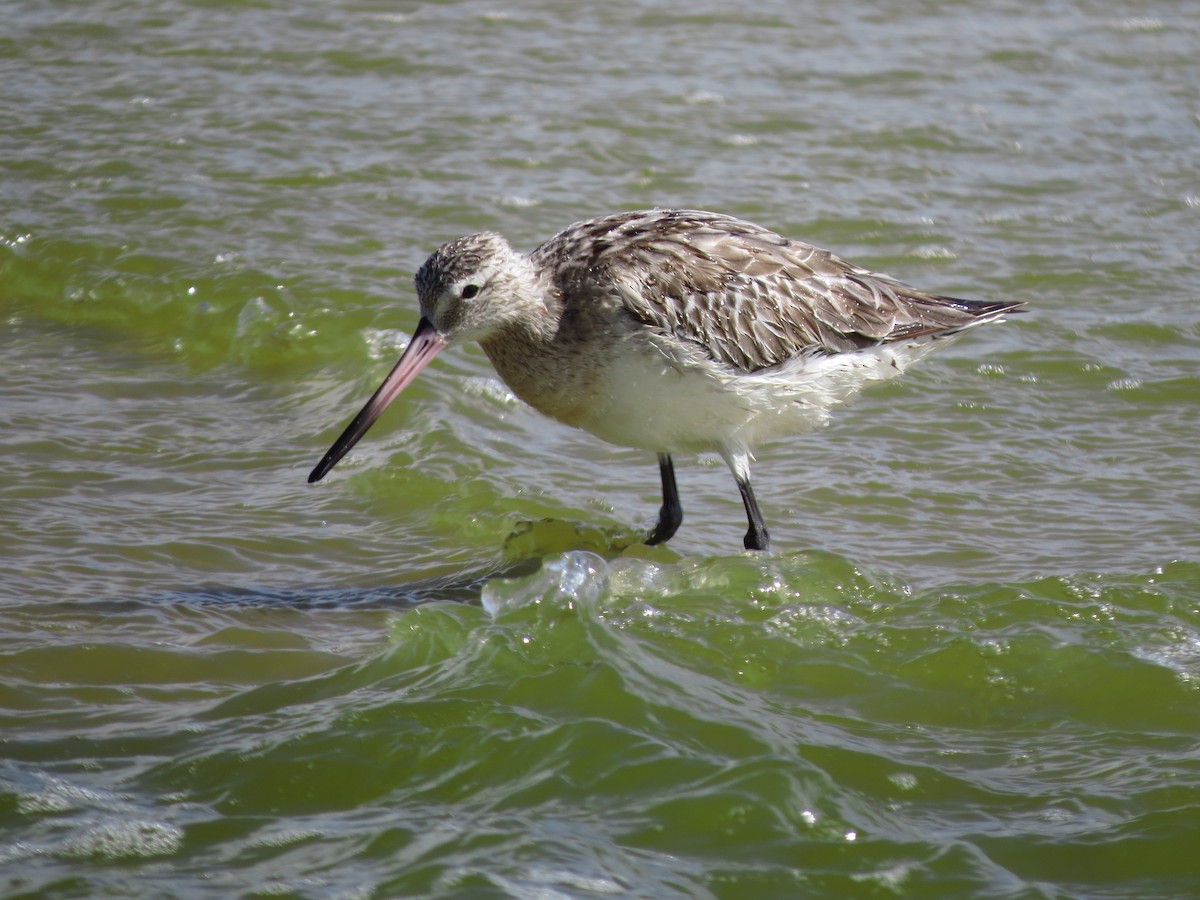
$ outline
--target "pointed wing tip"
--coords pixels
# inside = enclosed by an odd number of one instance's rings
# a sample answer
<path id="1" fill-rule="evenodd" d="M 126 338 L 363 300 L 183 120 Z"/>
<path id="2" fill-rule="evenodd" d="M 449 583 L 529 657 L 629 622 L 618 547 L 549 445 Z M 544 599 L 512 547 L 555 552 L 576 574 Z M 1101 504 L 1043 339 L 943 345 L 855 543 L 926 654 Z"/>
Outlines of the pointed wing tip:
<path id="1" fill-rule="evenodd" d="M 1014 300 L 1010 301 L 1002 301 L 995 304 L 997 313 L 1002 315 L 1012 313 L 1021 313 L 1028 312 L 1028 301 L 1024 300 Z"/>

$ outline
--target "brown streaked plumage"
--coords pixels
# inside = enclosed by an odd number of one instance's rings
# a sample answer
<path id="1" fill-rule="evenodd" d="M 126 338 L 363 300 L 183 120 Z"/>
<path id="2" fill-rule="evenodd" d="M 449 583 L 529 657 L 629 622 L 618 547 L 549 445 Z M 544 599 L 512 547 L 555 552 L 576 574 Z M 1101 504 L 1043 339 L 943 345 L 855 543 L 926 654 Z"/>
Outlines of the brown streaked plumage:
<path id="1" fill-rule="evenodd" d="M 526 255 L 515 251 L 500 234 L 485 232 L 453 240 L 432 254 L 415 276 L 422 317 L 411 342 L 391 374 L 310 475 L 309 482 L 320 480 L 368 429 L 382 411 L 446 344 L 477 340 L 506 384 L 521 398 L 550 417 L 584 429 L 612 443 L 657 451 L 665 501 L 648 543 L 668 541 L 682 521 L 671 453 L 708 451 L 720 453 L 734 473 L 750 522 L 744 546 L 765 551 L 770 541 L 748 477 L 752 447 L 824 423 L 831 409 L 871 382 L 893 378 L 944 339 L 1023 307 L 1023 302 L 977 302 L 932 295 L 851 264 L 829 252 L 733 217 L 694 210 L 661 209 L 617 214 L 576 223 Z"/>

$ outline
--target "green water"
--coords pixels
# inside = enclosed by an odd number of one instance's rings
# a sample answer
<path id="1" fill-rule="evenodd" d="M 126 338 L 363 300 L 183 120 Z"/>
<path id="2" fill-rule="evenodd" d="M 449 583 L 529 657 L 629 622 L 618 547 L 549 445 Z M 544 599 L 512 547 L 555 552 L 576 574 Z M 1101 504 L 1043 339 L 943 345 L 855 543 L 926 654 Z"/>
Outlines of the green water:
<path id="1" fill-rule="evenodd" d="M 1185 4 L 955 3 L 612 4 L 75 2 L 10 2 L 0 29 L 0 526 L 0 893 L 7 897 L 1192 897 L 1200 895 L 1200 301 L 1197 278 L 1200 15 Z M 761 450 L 754 479 L 775 546 L 766 557 L 738 552 L 745 523 L 736 488 L 720 460 L 677 460 L 686 521 L 668 549 L 638 545 L 660 503 L 655 460 L 539 419 L 497 382 L 477 348 L 445 353 L 325 482 L 309 487 L 305 475 L 394 361 L 415 322 L 411 272 L 443 239 L 492 227 L 527 249 L 579 217 L 653 205 L 697 206 L 742 215 L 932 290 L 982 299 L 1027 298 L 1030 314 L 979 331 L 842 412 L 830 428 Z"/>

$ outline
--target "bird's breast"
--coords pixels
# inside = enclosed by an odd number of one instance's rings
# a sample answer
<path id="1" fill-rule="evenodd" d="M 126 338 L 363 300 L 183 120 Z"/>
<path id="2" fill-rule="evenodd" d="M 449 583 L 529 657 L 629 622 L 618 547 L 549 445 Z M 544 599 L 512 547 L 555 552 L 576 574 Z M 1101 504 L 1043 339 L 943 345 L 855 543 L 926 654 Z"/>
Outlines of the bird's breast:
<path id="1" fill-rule="evenodd" d="M 608 335 L 606 341 L 560 342 L 548 346 L 516 341 L 484 343 L 484 348 L 501 378 L 518 397 L 547 416 L 589 432 L 612 444 L 661 451 L 695 451 L 719 448 L 726 437 L 744 423 L 750 410 L 742 397 L 718 376 L 718 367 L 682 363 L 643 334 Z"/>
<path id="2" fill-rule="evenodd" d="M 524 339 L 517 334 L 483 342 L 482 346 L 499 376 L 517 397 L 543 414 L 572 426 L 581 427 L 591 408 L 603 401 L 602 372 L 604 361 L 578 347 L 567 347 L 555 343 Z"/>

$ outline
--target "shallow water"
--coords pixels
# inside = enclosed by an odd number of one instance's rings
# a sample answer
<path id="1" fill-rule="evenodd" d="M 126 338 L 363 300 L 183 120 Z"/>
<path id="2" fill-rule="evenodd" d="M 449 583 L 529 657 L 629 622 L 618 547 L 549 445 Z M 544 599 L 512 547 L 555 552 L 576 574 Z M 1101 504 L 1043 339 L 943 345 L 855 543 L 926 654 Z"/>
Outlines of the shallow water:
<path id="1" fill-rule="evenodd" d="M 0 619 L 0 884 L 6 896 L 802 896 L 1181 897 L 1200 893 L 1200 540 L 1200 306 L 1196 286 L 1200 16 L 1188 6 L 1069 4 L 686 4 L 169 3 L 148 5 L 9 3 L 0 42 L 0 354 L 0 521 L 6 533 Z M 686 521 L 669 549 L 637 545 L 659 504 L 655 461 L 545 421 L 511 398 L 476 347 L 444 354 L 324 483 L 305 485 L 308 471 L 394 361 L 416 319 L 410 274 L 441 240 L 490 227 L 528 248 L 579 217 L 652 205 L 690 205 L 743 215 L 929 289 L 968 297 L 1029 299 L 1030 313 L 978 331 L 841 412 L 830 428 L 761 450 L 754 477 L 776 548 L 763 558 L 738 552 L 745 523 L 734 483 L 719 460 L 677 460 Z"/>

